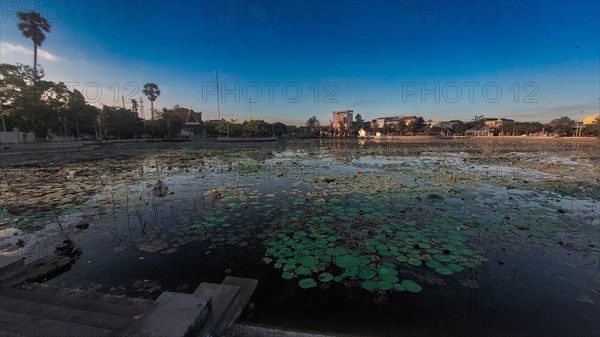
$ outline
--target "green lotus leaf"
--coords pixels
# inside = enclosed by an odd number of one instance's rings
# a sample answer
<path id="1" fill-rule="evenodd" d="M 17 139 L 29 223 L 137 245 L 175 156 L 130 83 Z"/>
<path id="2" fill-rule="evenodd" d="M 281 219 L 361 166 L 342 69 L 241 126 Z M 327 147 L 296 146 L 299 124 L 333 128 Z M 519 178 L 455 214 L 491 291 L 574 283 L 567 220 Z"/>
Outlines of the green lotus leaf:
<path id="1" fill-rule="evenodd" d="M 392 289 L 393 285 L 393 284 L 384 280 L 382 280 L 377 283 L 378 288 L 385 291 L 385 290 L 389 290 Z"/>
<path id="2" fill-rule="evenodd" d="M 442 275 L 452 275 L 454 273 L 451 269 L 443 267 L 441 267 L 436 269 L 436 272 Z"/>
<path id="3" fill-rule="evenodd" d="M 441 196 L 437 194 L 433 193 L 427 196 L 427 199 L 433 201 L 443 200 L 444 198 Z"/>
<path id="4" fill-rule="evenodd" d="M 307 279 L 300 280 L 298 283 L 301 288 L 306 289 L 315 287 L 317 284 L 315 280 L 311 278 L 305 278 Z"/>
<path id="5" fill-rule="evenodd" d="M 446 255 L 439 254 L 435 255 L 434 254 L 434 259 L 441 262 L 450 262 L 452 260 L 450 256 Z"/>
<path id="6" fill-rule="evenodd" d="M 268 264 L 274 261 L 273 260 L 273 259 L 269 257 L 263 257 L 263 259 L 262 259 L 264 263 Z"/>
<path id="7" fill-rule="evenodd" d="M 319 281 L 324 282 L 328 282 L 332 280 L 333 280 L 334 276 L 331 274 L 326 272 L 319 275 Z"/>
<path id="8" fill-rule="evenodd" d="M 403 280 L 401 283 L 401 284 L 404 288 L 410 292 L 417 293 L 422 291 L 422 287 L 417 283 L 411 280 Z"/>
<path id="9" fill-rule="evenodd" d="M 422 261 L 419 259 L 412 257 L 410 258 L 409 258 L 407 262 L 411 265 L 416 266 L 420 266 L 422 265 Z"/>
<path id="10" fill-rule="evenodd" d="M 354 266 L 346 268 L 343 274 L 344 277 L 351 277 L 351 278 L 356 276 L 358 272 L 359 268 L 358 266 Z"/>
<path id="11" fill-rule="evenodd" d="M 384 278 L 383 277 L 383 281 L 390 282 L 388 283 L 394 284 L 398 282 L 399 280 L 399 278 L 397 276 L 389 275 Z"/>
<path id="12" fill-rule="evenodd" d="M 403 287 L 401 283 L 395 283 L 394 285 L 394 289 L 398 291 L 406 291 L 406 288 Z"/>
<path id="13" fill-rule="evenodd" d="M 296 265 L 294 264 L 288 264 L 290 263 L 283 265 L 283 271 L 291 271 L 296 269 Z"/>
<path id="14" fill-rule="evenodd" d="M 367 266 L 364 266 L 364 265 L 360 267 L 358 273 L 358 277 L 364 280 L 366 280 L 370 279 L 376 275 L 376 272 Z"/>
<path id="15" fill-rule="evenodd" d="M 361 262 L 359 258 L 353 255 L 346 254 L 348 255 L 343 255 L 336 257 L 335 262 L 335 263 L 338 267 L 345 268 L 355 267 L 359 266 Z"/>
<path id="16" fill-rule="evenodd" d="M 282 274 L 282 278 L 288 280 L 290 280 L 294 278 L 295 277 L 294 273 L 288 272 L 283 272 Z"/>
<path id="17" fill-rule="evenodd" d="M 303 256 L 297 259 L 298 263 L 306 267 L 313 267 L 317 265 L 318 265 L 319 261 L 314 257 L 310 255 L 305 255 L 307 256 Z"/>
<path id="18" fill-rule="evenodd" d="M 465 261 L 467 262 L 462 263 L 463 266 L 467 268 L 472 268 L 476 267 L 476 264 L 470 261 Z"/>
<path id="19" fill-rule="evenodd" d="M 365 289 L 369 291 L 372 291 L 378 288 L 379 285 L 378 282 L 377 282 L 370 280 L 366 280 L 361 283 L 361 286 Z"/>
<path id="20" fill-rule="evenodd" d="M 446 267 L 449 269 L 453 271 L 454 272 L 460 272 L 465 269 L 464 268 L 457 264 L 451 263 Z"/>
<path id="21" fill-rule="evenodd" d="M 440 268 L 442 265 L 439 261 L 435 260 L 431 259 L 433 260 L 429 260 L 424 264 L 427 266 L 434 269 Z"/>
<path id="22" fill-rule="evenodd" d="M 307 267 L 303 266 L 298 266 L 300 267 L 296 268 L 295 273 L 298 275 L 308 275 L 312 273 L 311 269 Z"/>

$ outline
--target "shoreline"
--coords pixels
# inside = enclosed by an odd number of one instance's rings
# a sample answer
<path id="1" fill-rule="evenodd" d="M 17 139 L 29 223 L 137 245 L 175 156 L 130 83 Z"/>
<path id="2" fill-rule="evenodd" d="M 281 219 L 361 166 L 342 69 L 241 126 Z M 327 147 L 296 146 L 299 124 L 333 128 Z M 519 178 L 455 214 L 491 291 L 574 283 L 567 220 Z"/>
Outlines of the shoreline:
<path id="1" fill-rule="evenodd" d="M 37 143 L 15 144 L 0 144 L 0 155 L 6 155 L 27 154 L 43 152 L 57 152 L 88 151 L 106 146 L 131 143 L 135 144 L 158 143 L 214 143 L 229 144 L 250 143 L 254 142 L 261 143 L 269 143 L 276 140 L 270 137 L 244 138 L 237 138 L 233 137 L 229 139 L 209 138 L 200 138 L 188 139 L 182 138 L 146 139 L 126 139 L 110 140 L 102 142 L 89 141 L 62 143 L 41 142 Z M 406 142 L 406 143 L 458 141 L 462 140 L 471 142 L 488 141 L 496 141 L 501 142 L 508 141 L 527 142 L 531 141 L 548 142 L 577 143 L 600 143 L 600 138 L 594 137 L 564 137 L 516 136 L 432 136 L 421 135 L 417 136 L 344 137 L 300 138 L 278 138 L 275 142 L 290 142 L 311 140 L 328 141 L 347 141 L 351 140 L 362 141 Z"/>

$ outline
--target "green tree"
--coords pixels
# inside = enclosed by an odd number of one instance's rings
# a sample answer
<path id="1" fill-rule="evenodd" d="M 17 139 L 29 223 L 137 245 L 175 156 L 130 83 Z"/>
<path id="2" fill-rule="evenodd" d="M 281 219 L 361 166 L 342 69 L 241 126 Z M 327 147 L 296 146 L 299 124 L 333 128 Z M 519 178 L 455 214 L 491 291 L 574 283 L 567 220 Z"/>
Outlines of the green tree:
<path id="1" fill-rule="evenodd" d="M 419 134 L 423 133 L 426 127 L 425 121 L 422 117 L 418 117 L 418 118 L 408 125 L 408 131 L 414 134 Z"/>
<path id="2" fill-rule="evenodd" d="M 377 119 L 373 119 L 371 122 L 371 128 L 376 131 L 381 127 L 378 122 Z"/>
<path id="3" fill-rule="evenodd" d="M 300 128 L 294 125 L 289 125 L 287 126 L 286 127 L 286 134 L 294 136 L 300 133 Z"/>
<path id="4" fill-rule="evenodd" d="M 501 126 L 500 130 L 506 135 L 525 135 L 534 133 L 542 131 L 544 127 L 541 123 L 537 122 L 517 122 L 515 123 L 506 123 Z"/>
<path id="5" fill-rule="evenodd" d="M 164 108 L 160 116 L 160 120 L 164 125 L 166 132 L 166 137 L 170 138 L 174 138 L 178 137 L 181 131 L 182 124 L 181 120 L 177 115 L 174 110 L 169 110 Z"/>
<path id="6" fill-rule="evenodd" d="M 310 132 L 314 132 L 316 128 L 320 126 L 320 123 L 317 117 L 313 115 L 307 120 L 306 124 L 305 124 L 308 129 Z"/>
<path id="7" fill-rule="evenodd" d="M 354 122 L 352 125 L 352 129 L 353 133 L 358 133 L 358 131 L 364 127 L 365 127 L 365 122 L 361 115 L 362 114 L 357 114 Z"/>
<path id="8" fill-rule="evenodd" d="M 467 127 L 465 123 L 461 121 L 459 121 L 453 123 L 451 129 L 452 134 L 457 135 L 464 135 L 467 129 Z"/>
<path id="9" fill-rule="evenodd" d="M 32 68 L 18 63 L 14 65 L 4 63 L 0 65 L 0 116 L 2 124 L 2 130 L 5 131 L 7 130 L 6 126 L 8 121 L 9 127 L 15 125 L 6 119 L 11 119 L 7 116 L 14 104 L 16 99 L 20 96 L 23 90 L 27 88 L 28 84 L 28 79 L 32 81 Z"/>
<path id="10" fill-rule="evenodd" d="M 157 84 L 153 83 L 146 83 L 143 88 L 143 94 L 147 96 L 151 103 L 151 119 L 154 119 L 154 112 L 153 103 L 161 93 Z"/>
<path id="11" fill-rule="evenodd" d="M 430 135 L 438 135 L 442 134 L 443 130 L 442 128 L 437 126 L 432 126 L 434 127 L 428 128 L 424 131 L 425 134 Z"/>
<path id="12" fill-rule="evenodd" d="M 121 107 L 107 106 L 105 105 L 100 112 L 99 118 L 103 133 L 106 137 L 110 136 L 118 138 L 130 138 L 143 133 L 143 121 L 132 111 Z"/>
<path id="13" fill-rule="evenodd" d="M 132 109 L 132 111 L 136 113 L 136 114 L 138 113 L 138 109 L 139 107 L 138 103 L 136 99 L 131 99 Z"/>
<path id="14" fill-rule="evenodd" d="M 39 78 L 37 75 L 37 48 L 42 45 L 46 38 L 44 31 L 49 33 L 51 29 L 51 26 L 47 20 L 37 12 L 30 11 L 28 12 L 17 12 L 17 16 L 20 21 L 17 26 L 25 38 L 31 39 L 34 45 L 34 53 L 33 76 L 33 82 L 35 83 Z"/>
<path id="15" fill-rule="evenodd" d="M 568 117 L 563 117 L 559 119 L 555 119 L 550 122 L 550 124 L 554 133 L 560 136 L 569 136 L 573 135 L 573 129 L 574 121 Z"/>
<path id="16" fill-rule="evenodd" d="M 269 124 L 267 123 L 263 120 L 251 120 L 249 121 L 244 123 L 243 125 L 244 129 L 244 133 L 249 136 L 259 137 L 262 136 L 267 136 L 269 133 Z"/>
<path id="17" fill-rule="evenodd" d="M 280 122 L 275 122 L 277 123 L 272 123 L 270 126 L 271 132 L 273 135 L 280 136 L 286 134 L 287 130 L 287 126 L 284 124 Z"/>
<path id="18" fill-rule="evenodd" d="M 216 131 L 220 133 L 221 134 L 227 134 L 229 137 L 230 127 L 232 123 L 222 118 L 217 124 L 216 127 Z"/>
<path id="19" fill-rule="evenodd" d="M 87 134 L 94 134 L 99 112 L 97 108 L 86 103 L 83 94 L 76 89 L 69 95 L 68 108 L 68 121 L 71 128 L 70 134 L 76 134 L 78 138 L 79 138 Z"/>

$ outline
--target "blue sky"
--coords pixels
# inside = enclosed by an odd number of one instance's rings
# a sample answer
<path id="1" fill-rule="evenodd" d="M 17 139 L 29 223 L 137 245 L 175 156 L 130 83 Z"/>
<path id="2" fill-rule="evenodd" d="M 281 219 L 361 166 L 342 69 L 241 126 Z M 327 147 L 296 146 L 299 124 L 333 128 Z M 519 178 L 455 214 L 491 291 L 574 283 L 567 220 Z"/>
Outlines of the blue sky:
<path id="1" fill-rule="evenodd" d="M 38 10 L 49 19 L 53 28 L 40 50 L 39 63 L 46 69 L 47 79 L 67 82 L 85 93 L 89 102 L 119 105 L 121 96 L 139 99 L 144 82 L 156 82 L 163 92 L 156 102 L 158 108 L 177 104 L 204 112 L 204 119 L 217 119 L 217 97 L 214 93 L 215 70 L 219 70 L 221 86 L 221 117 L 241 120 L 255 118 L 301 124 L 312 115 L 318 116 L 323 125 L 329 121 L 333 110 L 352 109 L 367 119 L 396 115 L 419 115 L 432 120 L 469 119 L 476 115 L 516 118 L 520 120 L 543 121 L 566 115 L 576 119 L 600 113 L 600 7 L 598 1 L 427 1 L 393 1 L 139 1 L 66 1 L 2 1 L 0 34 L 2 62 L 32 64 L 32 43 L 21 36 L 17 28 L 16 10 Z"/>

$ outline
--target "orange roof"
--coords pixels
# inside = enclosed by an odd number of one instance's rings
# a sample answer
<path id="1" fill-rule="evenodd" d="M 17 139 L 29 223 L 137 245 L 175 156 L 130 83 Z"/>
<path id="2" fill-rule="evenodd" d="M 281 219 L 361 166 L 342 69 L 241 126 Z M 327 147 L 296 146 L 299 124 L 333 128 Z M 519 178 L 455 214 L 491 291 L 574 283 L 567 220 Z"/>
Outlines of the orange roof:
<path id="1" fill-rule="evenodd" d="M 193 125 L 200 124 L 202 120 L 202 112 L 195 112 L 191 110 L 181 110 L 176 112 L 176 114 L 180 119 L 183 125 Z"/>

